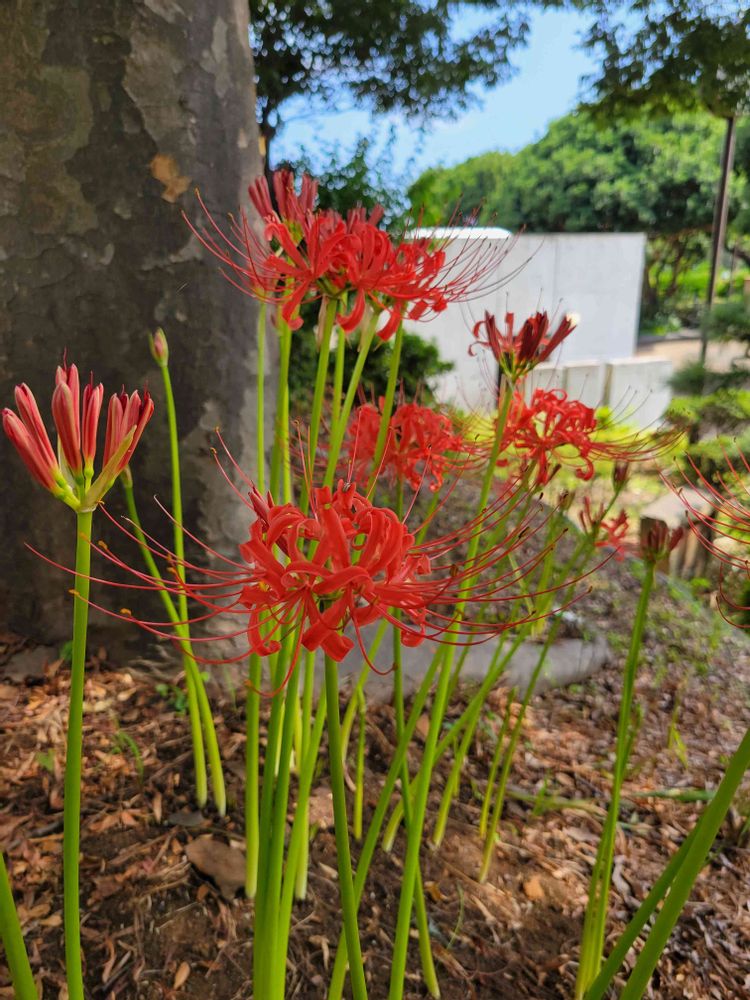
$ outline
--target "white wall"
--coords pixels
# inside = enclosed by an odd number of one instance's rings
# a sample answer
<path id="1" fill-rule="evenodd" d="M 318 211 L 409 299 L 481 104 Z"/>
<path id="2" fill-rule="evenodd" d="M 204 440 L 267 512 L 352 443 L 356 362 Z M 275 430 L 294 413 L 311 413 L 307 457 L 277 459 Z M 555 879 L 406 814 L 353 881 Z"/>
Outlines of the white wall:
<path id="1" fill-rule="evenodd" d="M 468 304 L 449 306 L 446 311 L 424 322 L 407 323 L 407 327 L 436 342 L 443 357 L 454 362 L 455 371 L 444 379 L 439 393 L 445 401 L 453 400 L 462 407 L 481 407 L 490 399 L 478 358 L 469 356 L 468 351 L 472 343 L 471 326 L 489 310 L 502 322 L 506 310 L 515 312 L 519 326 L 528 315 L 540 309 L 559 319 L 567 312 L 579 314 L 579 326 L 559 350 L 554 362 L 602 361 L 633 357 L 636 342 L 645 249 L 645 234 L 525 234 L 516 238 L 507 257 L 499 264 L 497 286 Z M 447 252 L 451 257 L 467 250 L 467 240 L 461 237 L 451 244 Z M 495 245 L 503 246 L 501 237 Z"/>

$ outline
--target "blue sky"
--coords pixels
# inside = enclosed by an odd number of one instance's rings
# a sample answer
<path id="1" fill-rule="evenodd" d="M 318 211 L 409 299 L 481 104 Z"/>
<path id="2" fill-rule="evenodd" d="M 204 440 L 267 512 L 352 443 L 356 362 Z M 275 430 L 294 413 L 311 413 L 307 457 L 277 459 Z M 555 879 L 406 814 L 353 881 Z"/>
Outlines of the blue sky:
<path id="1" fill-rule="evenodd" d="M 511 81 L 492 90 L 480 92 L 481 104 L 451 121 L 435 121 L 422 136 L 398 114 L 374 117 L 364 111 L 352 110 L 350 100 L 346 98 L 349 110 L 316 113 L 304 102 L 289 102 L 284 110 L 288 125 L 274 141 L 273 157 L 277 161 L 285 156 L 294 157 L 302 145 L 314 157 L 317 144 L 341 143 L 348 150 L 360 134 L 376 135 L 380 144 L 385 144 L 391 128 L 395 129 L 396 142 L 392 150 L 393 170 L 411 180 L 428 166 L 451 165 L 490 150 L 516 150 L 540 137 L 550 122 L 573 108 L 584 91 L 580 78 L 593 71 L 595 64 L 590 54 L 579 49 L 580 36 L 587 22 L 583 16 L 572 12 L 547 11 L 533 18 L 528 46 L 513 55 L 512 60 L 517 72 Z"/>

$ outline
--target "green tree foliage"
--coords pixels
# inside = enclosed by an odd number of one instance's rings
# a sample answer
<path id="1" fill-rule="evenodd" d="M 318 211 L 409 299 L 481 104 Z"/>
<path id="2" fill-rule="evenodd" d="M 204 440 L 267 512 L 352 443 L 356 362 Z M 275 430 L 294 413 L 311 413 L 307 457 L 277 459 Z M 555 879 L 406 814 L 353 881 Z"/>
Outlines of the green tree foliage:
<path id="1" fill-rule="evenodd" d="M 297 175 L 306 172 L 316 177 L 319 185 L 318 202 L 321 208 L 332 208 L 344 215 L 355 205 L 362 205 L 369 210 L 380 204 L 385 210 L 385 222 L 389 229 L 401 230 L 409 214 L 404 178 L 393 173 L 392 162 L 387 151 L 393 140 L 392 134 L 386 143 L 386 152 L 379 149 L 375 140 L 368 136 L 360 136 L 350 151 L 343 150 L 338 144 L 326 144 L 312 157 L 306 149 L 302 149 L 298 158 L 285 160 L 280 166 L 289 166 Z"/>
<path id="2" fill-rule="evenodd" d="M 643 114 L 635 118 L 604 123 L 588 111 L 579 111 L 555 121 L 541 139 L 515 154 L 488 153 L 453 168 L 427 170 L 409 190 L 414 213 L 423 206 L 428 222 L 444 216 L 446 206 L 460 198 L 463 212 L 478 211 L 479 221 L 535 232 L 585 232 L 644 231 L 650 236 L 646 306 L 652 311 L 675 294 L 681 275 L 704 256 L 712 223 L 715 191 L 719 175 L 723 125 L 707 113 L 681 113 L 668 117 Z"/>
<path id="3" fill-rule="evenodd" d="M 524 43 L 530 26 L 525 11 L 532 4 L 518 1 L 499 4 L 486 0 L 345 0 L 250 0 L 251 34 L 257 77 L 257 107 L 260 130 L 268 145 L 284 121 L 284 103 L 294 97 L 306 97 L 323 106 L 340 108 L 343 95 L 380 113 L 399 109 L 417 122 L 436 116 L 451 116 L 474 101 L 472 84 L 494 85 L 510 76 L 509 52 Z"/>
<path id="4" fill-rule="evenodd" d="M 500 152 L 490 152 L 474 157 L 452 168 L 428 168 L 409 188 L 408 193 L 415 216 L 421 214 L 424 225 L 435 225 L 443 223 L 457 213 L 462 217 L 476 217 L 485 224 L 507 225 L 503 218 L 493 218 L 500 208 L 505 209 L 504 191 L 506 183 L 513 170 L 514 158 L 512 154 Z"/>
<path id="5" fill-rule="evenodd" d="M 601 72 L 590 80 L 600 113 L 609 117 L 612 113 L 635 112 L 645 106 L 665 113 L 677 107 L 688 109 L 704 108 L 722 119 L 750 112 L 750 8 L 740 0 L 575 0 L 575 5 L 593 13 L 593 21 L 585 43 L 603 56 Z"/>

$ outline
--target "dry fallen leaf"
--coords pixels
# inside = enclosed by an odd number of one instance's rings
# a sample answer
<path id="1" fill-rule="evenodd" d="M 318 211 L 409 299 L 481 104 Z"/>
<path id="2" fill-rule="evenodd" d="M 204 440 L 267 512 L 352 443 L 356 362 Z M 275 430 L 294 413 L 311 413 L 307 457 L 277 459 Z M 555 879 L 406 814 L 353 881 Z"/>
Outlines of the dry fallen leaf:
<path id="1" fill-rule="evenodd" d="M 540 879 L 538 875 L 533 875 L 523 883 L 523 889 L 526 896 L 531 900 L 540 901 L 545 899 L 546 895 Z"/>
<path id="2" fill-rule="evenodd" d="M 232 847 L 210 835 L 204 835 L 189 843 L 185 851 L 187 858 L 195 868 L 214 881 L 225 899 L 232 900 L 245 883 L 245 856 L 243 851 Z"/>
<path id="3" fill-rule="evenodd" d="M 176 990 L 180 989 L 186 982 L 191 972 L 191 966 L 187 961 L 183 961 L 180 965 L 176 972 L 173 984 L 173 989 Z"/>

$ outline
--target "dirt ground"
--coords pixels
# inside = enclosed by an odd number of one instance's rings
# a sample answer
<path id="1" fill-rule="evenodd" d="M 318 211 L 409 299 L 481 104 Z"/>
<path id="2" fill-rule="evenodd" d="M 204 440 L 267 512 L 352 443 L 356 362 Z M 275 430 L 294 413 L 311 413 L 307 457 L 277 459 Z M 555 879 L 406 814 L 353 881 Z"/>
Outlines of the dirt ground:
<path id="1" fill-rule="evenodd" d="M 179 714 L 178 677 L 111 663 L 103 649 L 89 663 L 86 697 L 81 892 L 87 987 L 92 998 L 239 1000 L 250 997 L 252 906 L 227 884 L 220 888 L 191 865 L 185 849 L 203 834 L 242 847 L 243 714 L 229 695 L 216 707 L 231 804 L 226 819 L 196 811 L 191 800 L 190 745 L 186 716 Z M 475 998 L 568 998 L 572 995 L 586 889 L 607 802 L 622 665 L 639 584 L 628 563 L 610 565 L 580 610 L 589 628 L 606 632 L 615 653 L 612 665 L 585 684 L 546 693 L 533 700 L 512 772 L 511 787 L 490 879 L 484 886 L 476 880 L 481 850 L 476 827 L 506 693 L 494 693 L 477 735 L 444 843 L 437 852 L 425 847 L 423 871 L 436 962 L 444 1000 Z M 679 586 L 662 578 L 652 608 L 637 689 L 642 721 L 626 784 L 617 847 L 608 942 L 612 942 L 701 811 L 690 790 L 716 787 L 726 761 L 750 722 L 750 648 L 743 634 L 731 630 Z M 58 659 L 35 678 L 10 677 L 1 665 L 27 645 L 21 637 L 0 634 L 0 841 L 7 853 L 33 966 L 46 998 L 64 997 L 61 898 L 62 777 L 68 670 Z M 750 851 L 741 827 L 750 805 L 747 793 L 736 804 L 662 958 L 649 995 L 663 1000 L 747 997 L 750 993 Z M 323 999 L 340 928 L 333 833 L 324 820 L 312 843 L 308 900 L 295 906 L 288 970 L 288 997 Z M 398 839 L 392 855 L 376 855 L 361 909 L 362 937 L 371 999 L 385 998 L 404 844 Z M 389 706 L 372 707 L 368 717 L 366 809 L 372 809 L 389 762 L 394 728 Z M 410 999 L 425 997 L 413 941 L 406 992 Z M 316 785 L 321 802 L 327 798 L 325 748 Z M 430 801 L 430 829 L 440 793 L 440 779 Z M 0 996 L 11 996 L 7 976 L 0 968 Z"/>

